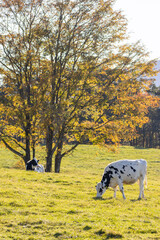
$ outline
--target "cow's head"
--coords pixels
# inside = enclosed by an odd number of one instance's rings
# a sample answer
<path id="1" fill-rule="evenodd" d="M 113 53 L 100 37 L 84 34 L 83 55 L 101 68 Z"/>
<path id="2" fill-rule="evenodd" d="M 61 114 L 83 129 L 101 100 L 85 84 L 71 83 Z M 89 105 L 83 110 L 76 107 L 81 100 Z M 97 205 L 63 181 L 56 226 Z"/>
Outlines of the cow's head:
<path id="1" fill-rule="evenodd" d="M 33 170 L 37 165 L 38 167 L 38 162 L 40 161 L 35 158 L 34 157 L 31 161 L 32 167 Z"/>
<path id="2" fill-rule="evenodd" d="M 106 187 L 104 186 L 103 185 L 101 181 L 100 183 L 98 183 L 96 187 L 97 193 L 97 197 L 101 197 L 104 193 L 106 191 Z"/>

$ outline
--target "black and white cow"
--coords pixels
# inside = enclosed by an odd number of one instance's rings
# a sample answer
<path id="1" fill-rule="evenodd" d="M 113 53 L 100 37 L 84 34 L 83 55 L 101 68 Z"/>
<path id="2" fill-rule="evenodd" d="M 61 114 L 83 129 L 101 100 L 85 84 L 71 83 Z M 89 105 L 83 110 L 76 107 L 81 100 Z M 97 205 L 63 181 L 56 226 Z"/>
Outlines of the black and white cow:
<path id="1" fill-rule="evenodd" d="M 35 158 L 33 158 L 33 159 L 27 162 L 26 165 L 26 170 L 30 170 L 34 171 L 36 167 L 37 165 L 38 167 L 38 162 L 40 161 Z"/>
<path id="2" fill-rule="evenodd" d="M 38 172 L 45 172 L 44 166 L 40 164 L 37 163 L 40 161 L 35 158 L 33 158 L 33 159 L 27 162 L 26 166 L 26 170 L 30 170 Z"/>
<path id="3" fill-rule="evenodd" d="M 122 193 L 124 199 L 126 199 L 124 192 L 123 184 L 132 184 L 139 180 L 140 193 L 139 194 L 139 199 L 144 198 L 144 180 L 146 175 L 147 167 L 147 163 L 145 160 L 141 159 L 139 160 L 120 160 L 109 164 L 105 169 L 102 178 L 101 182 L 97 184 L 96 188 L 97 192 L 97 197 L 101 197 L 104 193 L 108 187 L 110 187 L 114 189 L 114 197 L 116 198 L 117 185 L 119 188 Z"/>
<path id="4" fill-rule="evenodd" d="M 39 164 L 35 167 L 34 171 L 38 172 L 42 173 L 40 172 L 45 172 L 44 166 L 40 164 Z"/>

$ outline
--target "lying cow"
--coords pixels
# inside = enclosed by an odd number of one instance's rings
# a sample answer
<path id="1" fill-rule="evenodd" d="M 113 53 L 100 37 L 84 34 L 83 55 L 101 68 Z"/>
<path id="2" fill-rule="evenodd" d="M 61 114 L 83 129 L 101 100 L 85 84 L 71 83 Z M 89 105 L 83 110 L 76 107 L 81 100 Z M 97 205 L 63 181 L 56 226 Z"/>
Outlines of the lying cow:
<path id="1" fill-rule="evenodd" d="M 43 166 L 37 163 L 40 161 L 35 158 L 33 158 L 33 159 L 27 162 L 26 166 L 26 170 L 30 170 L 40 172 L 44 172 L 45 171 Z"/>
<path id="2" fill-rule="evenodd" d="M 26 165 L 26 170 L 33 170 L 34 171 L 36 166 L 38 165 L 39 160 L 38 160 L 35 158 L 33 158 L 33 159 L 27 162 Z"/>
<path id="3" fill-rule="evenodd" d="M 117 185 L 118 186 L 119 186 L 120 191 L 122 192 L 123 198 L 124 199 L 126 199 L 124 192 L 123 184 L 132 184 L 136 182 L 139 178 L 139 186 L 140 188 L 139 199 L 144 198 L 144 180 L 146 175 L 147 167 L 147 163 L 145 160 L 141 159 L 139 160 L 122 160 L 114 162 L 110 164 L 105 168 L 103 176 L 101 182 L 97 184 L 96 188 L 97 192 L 97 197 L 101 197 L 104 193 L 108 187 L 110 187 L 114 189 L 114 197 L 116 198 Z"/>
<path id="4" fill-rule="evenodd" d="M 34 171 L 39 172 L 45 172 L 44 166 L 40 164 L 39 164 L 35 167 Z"/>

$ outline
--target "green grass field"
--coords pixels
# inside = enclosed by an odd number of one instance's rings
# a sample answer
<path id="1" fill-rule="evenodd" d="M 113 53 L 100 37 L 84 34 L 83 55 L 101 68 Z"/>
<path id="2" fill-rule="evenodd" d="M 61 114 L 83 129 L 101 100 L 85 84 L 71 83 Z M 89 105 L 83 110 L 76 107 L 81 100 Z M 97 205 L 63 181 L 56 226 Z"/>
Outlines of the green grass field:
<path id="1" fill-rule="evenodd" d="M 89 240 L 124 239 L 128 240 L 145 239 L 160 239 L 160 190 L 159 186 L 160 180 L 160 150 L 154 149 L 138 149 L 131 147 L 122 147 L 115 153 L 106 151 L 108 150 L 94 146 L 87 146 L 81 145 L 73 153 L 62 160 L 61 170 L 61 174 L 49 173 L 45 173 L 27 172 L 23 169 L 18 169 L 18 159 L 7 150 L 0 146 L 0 168 L 1 172 L 0 177 L 0 239 L 31 240 L 35 239 L 39 240 L 66 239 Z M 113 189 L 108 189 L 101 199 L 95 199 L 96 193 L 95 187 L 96 183 L 100 181 L 105 167 L 110 162 L 121 159 L 136 159 L 143 158 L 148 161 L 148 172 L 147 174 L 148 186 L 145 190 L 145 199 L 138 201 L 139 188 L 138 184 L 123 186 L 127 200 L 123 200 L 120 191 L 117 192 L 117 199 L 113 199 Z M 45 164 L 44 159 L 44 149 L 39 148 L 37 158 L 39 158 L 41 164 Z"/>

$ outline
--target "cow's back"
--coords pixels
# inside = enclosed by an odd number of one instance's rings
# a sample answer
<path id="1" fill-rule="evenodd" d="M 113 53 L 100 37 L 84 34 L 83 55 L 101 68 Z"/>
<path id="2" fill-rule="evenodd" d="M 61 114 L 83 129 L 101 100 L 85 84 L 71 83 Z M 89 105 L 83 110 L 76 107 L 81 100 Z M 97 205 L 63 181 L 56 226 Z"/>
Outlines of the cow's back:
<path id="1" fill-rule="evenodd" d="M 110 184 L 111 187 L 113 187 L 118 184 L 118 178 L 121 178 L 122 182 L 126 184 L 132 184 L 136 182 L 141 176 L 145 176 L 146 173 L 147 163 L 145 160 L 141 159 L 139 160 L 121 160 L 114 162 L 110 164 L 105 168 L 105 172 L 111 171 L 112 172 L 112 176 Z"/>

